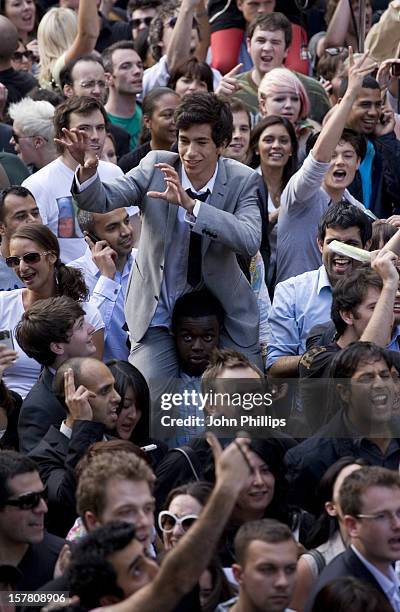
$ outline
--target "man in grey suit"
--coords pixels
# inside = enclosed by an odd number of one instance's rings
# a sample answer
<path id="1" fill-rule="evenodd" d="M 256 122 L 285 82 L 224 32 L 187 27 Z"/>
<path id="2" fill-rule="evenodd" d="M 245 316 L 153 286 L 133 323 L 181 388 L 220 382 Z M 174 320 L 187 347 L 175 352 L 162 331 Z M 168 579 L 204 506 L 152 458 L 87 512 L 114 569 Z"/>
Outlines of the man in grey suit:
<path id="1" fill-rule="evenodd" d="M 175 112 L 179 155 L 171 152 L 152 151 L 124 177 L 103 185 L 96 172 L 98 160 L 95 150 L 90 148 L 86 135 L 75 130 L 65 130 L 62 142 L 80 164 L 72 190 L 79 207 L 94 212 L 105 212 L 121 206 L 139 205 L 142 215 L 142 231 L 138 254 L 133 267 L 126 297 L 125 309 L 132 345 L 130 360 L 152 383 L 152 394 L 163 386 L 161 381 L 178 376 L 178 366 L 173 339 L 169 330 L 175 300 L 185 293 L 205 287 L 219 300 L 225 311 L 222 345 L 243 352 L 254 364 L 261 365 L 258 335 L 259 319 L 257 303 L 250 286 L 237 262 L 236 253 L 249 259 L 257 253 L 261 238 L 261 220 L 257 198 L 258 174 L 234 160 L 219 157 L 223 149 L 230 142 L 232 134 L 232 116 L 228 105 L 211 93 L 197 93 L 185 97 Z"/>

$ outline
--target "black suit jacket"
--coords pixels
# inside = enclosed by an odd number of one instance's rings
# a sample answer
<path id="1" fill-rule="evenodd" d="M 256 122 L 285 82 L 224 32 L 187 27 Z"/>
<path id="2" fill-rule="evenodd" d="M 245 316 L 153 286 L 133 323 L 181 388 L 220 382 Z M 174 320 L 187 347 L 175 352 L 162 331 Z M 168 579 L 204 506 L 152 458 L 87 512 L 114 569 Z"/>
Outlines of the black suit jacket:
<path id="1" fill-rule="evenodd" d="M 23 402 L 20 413 L 18 424 L 18 432 L 21 452 L 28 453 L 36 447 L 48 431 L 51 425 L 58 429 L 63 421 L 66 417 L 66 411 L 56 397 L 52 387 L 54 376 L 46 366 L 41 373 L 39 378 L 30 391 Z"/>
<path id="2" fill-rule="evenodd" d="M 39 443 L 28 455 L 37 463 L 42 481 L 48 488 L 49 511 L 47 517 L 47 526 L 50 532 L 64 537 L 76 518 L 75 501 L 75 491 L 76 487 L 75 470 L 77 463 L 86 452 L 90 445 L 103 439 L 105 428 L 103 424 L 90 421 L 76 421 L 73 427 L 71 440 L 52 425 L 47 433 Z"/>
<path id="3" fill-rule="evenodd" d="M 363 582 L 367 582 L 378 590 L 386 597 L 384 592 L 372 574 L 359 559 L 352 549 L 348 548 L 345 552 L 339 555 L 330 563 L 326 566 L 320 575 L 307 601 L 304 612 L 311 612 L 315 598 L 319 592 L 326 584 L 335 579 L 342 577 L 346 577 L 350 576 L 358 579 Z"/>

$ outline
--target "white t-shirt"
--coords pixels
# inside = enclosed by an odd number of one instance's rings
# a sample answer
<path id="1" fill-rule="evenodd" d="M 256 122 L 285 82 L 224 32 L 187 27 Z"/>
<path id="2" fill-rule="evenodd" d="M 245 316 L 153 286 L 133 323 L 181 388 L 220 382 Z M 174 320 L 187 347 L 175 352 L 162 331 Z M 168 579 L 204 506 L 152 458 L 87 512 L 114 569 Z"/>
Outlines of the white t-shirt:
<path id="1" fill-rule="evenodd" d="M 5 370 L 3 379 L 8 388 L 16 392 L 24 399 L 38 378 L 41 370 L 41 365 L 35 360 L 28 357 L 18 344 L 15 335 L 15 328 L 21 319 L 24 312 L 24 308 L 22 299 L 23 289 L 16 289 L 11 291 L 4 291 L 0 293 L 0 326 L 1 330 L 8 330 L 12 333 L 15 351 L 18 353 L 18 358 L 15 364 Z M 82 306 L 86 314 L 86 318 L 94 327 L 96 331 L 104 328 L 104 324 L 97 308 L 85 301 Z"/>
<path id="2" fill-rule="evenodd" d="M 36 200 L 44 224 L 57 236 L 60 245 L 61 261 L 66 264 L 80 257 L 85 253 L 87 246 L 76 219 L 75 209 L 71 194 L 71 188 L 74 176 L 74 172 L 59 158 L 53 161 L 26 179 L 22 185 L 32 192 Z M 100 160 L 98 168 L 99 176 L 102 181 L 109 181 L 125 175 L 121 169 L 114 164 Z M 129 210 L 130 215 L 134 214 Z"/>

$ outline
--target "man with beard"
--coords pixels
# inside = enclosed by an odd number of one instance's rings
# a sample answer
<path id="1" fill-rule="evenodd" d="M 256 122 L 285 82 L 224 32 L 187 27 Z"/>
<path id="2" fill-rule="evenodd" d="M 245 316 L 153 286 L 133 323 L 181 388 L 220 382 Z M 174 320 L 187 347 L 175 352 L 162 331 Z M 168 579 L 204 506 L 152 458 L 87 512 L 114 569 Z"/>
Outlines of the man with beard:
<path id="1" fill-rule="evenodd" d="M 104 360 L 116 359 L 127 360 L 129 356 L 128 341 L 128 335 L 125 321 L 124 304 L 128 281 L 137 250 L 133 248 L 135 235 L 126 208 L 119 208 L 103 214 L 78 210 L 77 221 L 82 232 L 86 235 L 86 239 L 90 247 L 83 256 L 73 261 L 69 265 L 81 269 L 90 293 L 90 302 L 97 307 L 103 319 L 105 326 L 105 337 Z"/>
<path id="2" fill-rule="evenodd" d="M 398 471 L 400 456 L 400 425 L 398 417 L 393 417 L 393 409 L 396 389 L 392 374 L 393 361 L 391 353 L 370 342 L 354 342 L 338 354 L 331 368 L 330 377 L 335 398 L 336 414 L 315 434 L 287 452 L 285 458 L 290 494 L 290 501 L 313 513 L 318 512 L 315 494 L 316 488 L 326 470 L 341 457 L 346 456 L 365 459 L 370 465 L 377 465 Z"/>
<path id="3" fill-rule="evenodd" d="M 345 201 L 330 205 L 320 221 L 317 242 L 322 258 L 323 264 L 319 269 L 304 273 L 279 283 L 276 288 L 269 318 L 270 329 L 268 341 L 267 367 L 271 376 L 282 377 L 297 377 L 300 359 L 306 348 L 306 338 L 312 327 L 329 319 L 332 301 L 332 289 L 340 277 L 350 274 L 357 261 L 333 253 L 328 246 L 334 239 L 359 248 L 364 248 L 372 233 L 371 222 L 361 209 Z"/>
<path id="4" fill-rule="evenodd" d="M 363 209 L 363 205 L 349 193 L 347 188 L 352 182 L 366 151 L 366 144 L 364 135 L 344 129 L 353 104 L 361 90 L 364 76 L 373 69 L 374 65 L 366 54 L 354 62 L 350 53 L 349 83 L 346 93 L 329 118 L 318 136 L 311 137 L 307 144 L 312 148 L 302 166 L 291 178 L 282 194 L 278 222 L 277 255 L 277 283 L 292 277 L 317 268 L 321 263 L 321 254 L 315 240 L 318 219 L 325 213 L 331 204 L 344 200 Z M 293 242 L 295 238 L 297 249 L 293 258 Z M 316 138 L 315 145 L 309 145 Z"/>

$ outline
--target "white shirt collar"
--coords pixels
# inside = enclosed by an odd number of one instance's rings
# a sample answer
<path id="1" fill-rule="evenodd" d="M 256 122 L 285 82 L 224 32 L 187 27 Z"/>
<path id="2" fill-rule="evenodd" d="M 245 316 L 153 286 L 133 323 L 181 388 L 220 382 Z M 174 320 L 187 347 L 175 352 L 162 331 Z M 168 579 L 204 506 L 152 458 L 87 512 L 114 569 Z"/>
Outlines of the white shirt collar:
<path id="1" fill-rule="evenodd" d="M 324 265 L 323 265 L 319 268 L 318 275 L 318 280 L 317 293 L 319 294 L 321 290 L 325 287 L 327 287 L 331 288 L 331 286 L 328 275 L 326 269 Z"/>
<path id="2" fill-rule="evenodd" d="M 214 174 L 207 183 L 207 184 L 203 186 L 200 190 L 195 189 L 191 183 L 187 175 L 183 163 L 181 166 L 181 180 L 182 186 L 184 190 L 190 189 L 197 194 L 206 192 L 208 189 L 212 194 L 219 166 L 219 162 L 217 162 Z"/>

